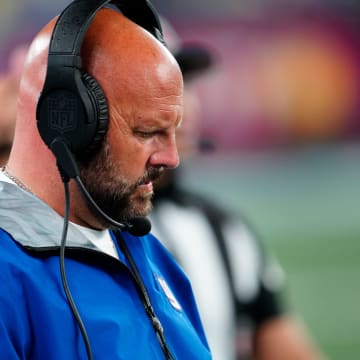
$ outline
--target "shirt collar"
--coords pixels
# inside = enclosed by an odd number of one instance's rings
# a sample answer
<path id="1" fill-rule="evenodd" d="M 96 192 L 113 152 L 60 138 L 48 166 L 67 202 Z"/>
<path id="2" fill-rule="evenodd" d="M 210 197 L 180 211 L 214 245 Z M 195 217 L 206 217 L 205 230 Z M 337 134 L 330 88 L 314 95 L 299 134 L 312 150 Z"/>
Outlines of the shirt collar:
<path id="1" fill-rule="evenodd" d="M 64 219 L 48 205 L 36 196 L 20 188 L 3 174 L 0 171 L 0 227 L 9 233 L 18 242 L 24 246 L 34 248 L 46 248 L 59 247 L 60 245 Z M 95 244 L 86 237 L 84 233 L 78 227 L 71 223 L 69 223 L 68 233 L 66 247 L 75 247 L 99 250 Z"/>

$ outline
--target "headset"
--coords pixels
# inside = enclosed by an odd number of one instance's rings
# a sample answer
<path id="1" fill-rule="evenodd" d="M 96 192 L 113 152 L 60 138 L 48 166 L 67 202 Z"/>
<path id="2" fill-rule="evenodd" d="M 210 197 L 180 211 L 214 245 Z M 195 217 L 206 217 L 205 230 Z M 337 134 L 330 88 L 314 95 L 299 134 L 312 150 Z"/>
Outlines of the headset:
<path id="1" fill-rule="evenodd" d="M 108 105 L 105 94 L 97 80 L 82 69 L 81 48 L 85 34 L 95 15 L 100 9 L 108 5 L 113 6 L 131 20 L 148 31 L 158 40 L 166 46 L 159 18 L 152 4 L 147 0 L 74 0 L 62 11 L 57 20 L 50 40 L 46 75 L 43 88 L 38 101 L 36 111 L 37 127 L 42 139 L 55 156 L 64 185 L 65 197 L 64 225 L 61 239 L 60 254 L 60 270 L 64 288 L 70 307 L 82 333 L 89 359 L 93 358 L 90 344 L 85 328 L 75 304 L 68 286 L 65 272 L 64 255 L 69 219 L 69 212 L 70 196 L 68 183 L 70 179 L 75 179 L 85 197 L 97 212 L 109 222 L 121 230 L 126 230 L 136 236 L 142 236 L 150 231 L 151 223 L 145 218 L 138 218 L 126 223 L 119 223 L 109 217 L 99 208 L 85 188 L 80 178 L 76 160 L 83 156 L 91 156 L 100 146 L 106 135 L 108 129 L 109 115 Z M 151 318 L 166 358 L 173 359 L 162 336 L 156 316 Z"/>
<path id="2" fill-rule="evenodd" d="M 108 127 L 109 113 L 106 97 L 101 87 L 94 77 L 82 70 L 82 64 L 80 52 L 85 33 L 98 10 L 111 3 L 116 7 L 127 17 L 151 33 L 161 42 L 165 45 L 161 26 L 158 15 L 150 2 L 146 0 L 75 0 L 62 12 L 57 20 L 50 41 L 46 76 L 43 88 L 37 105 L 36 114 L 38 130 L 43 140 L 55 155 L 59 165 L 68 177 L 75 177 L 65 162 L 68 156 L 62 153 L 67 146 L 69 151 L 77 156 L 88 154 L 97 149 L 105 137 Z M 63 146 L 58 143 L 64 142 Z"/>
<path id="3" fill-rule="evenodd" d="M 146 218 L 138 218 L 126 224 L 116 222 L 103 213 L 91 198 L 81 182 L 77 165 L 76 159 L 83 156 L 91 156 L 100 146 L 106 135 L 108 129 L 109 115 L 108 105 L 105 94 L 97 80 L 82 69 L 81 48 L 84 36 L 96 13 L 102 8 L 111 3 L 127 17 L 148 31 L 157 39 L 166 46 L 158 14 L 149 0 L 75 0 L 63 10 L 57 20 L 50 41 L 46 74 L 44 85 L 37 104 L 36 113 L 37 125 L 40 136 L 55 156 L 60 173 L 64 183 L 74 177 L 84 195 L 96 211 L 111 224 L 124 230 L 133 231 L 134 235 L 143 235 L 150 231 L 151 225 Z"/>

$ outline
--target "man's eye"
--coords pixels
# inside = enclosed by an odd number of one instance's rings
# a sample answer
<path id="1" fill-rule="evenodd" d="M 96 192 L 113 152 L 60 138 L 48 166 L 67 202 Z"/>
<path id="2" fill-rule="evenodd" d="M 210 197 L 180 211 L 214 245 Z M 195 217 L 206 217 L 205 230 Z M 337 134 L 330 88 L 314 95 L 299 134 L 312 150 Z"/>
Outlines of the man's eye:
<path id="1" fill-rule="evenodd" d="M 151 131 L 136 131 L 136 135 L 144 139 L 146 139 L 150 138 L 155 135 L 155 132 Z"/>

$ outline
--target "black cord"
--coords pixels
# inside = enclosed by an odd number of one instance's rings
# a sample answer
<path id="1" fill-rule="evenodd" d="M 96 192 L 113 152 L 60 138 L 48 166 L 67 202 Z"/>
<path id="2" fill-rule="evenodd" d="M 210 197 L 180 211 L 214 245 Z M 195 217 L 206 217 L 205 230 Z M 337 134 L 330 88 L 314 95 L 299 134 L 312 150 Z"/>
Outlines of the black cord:
<path id="1" fill-rule="evenodd" d="M 175 360 L 175 359 L 170 350 L 167 343 L 163 327 L 159 319 L 156 314 L 151 302 L 149 295 L 141 277 L 140 273 L 132 256 L 126 244 L 121 235 L 120 230 L 115 233 L 117 240 L 118 244 L 120 248 L 124 254 L 130 266 L 133 275 L 135 280 L 135 284 L 142 301 L 145 311 L 153 326 L 156 335 L 166 360 Z"/>
<path id="2" fill-rule="evenodd" d="M 86 348 L 88 360 L 93 360 L 93 356 L 89 339 L 84 325 L 71 294 L 67 281 L 65 270 L 65 248 L 69 221 L 70 203 L 69 180 L 74 179 L 84 196 L 96 211 L 111 224 L 118 228 L 118 230 L 125 230 L 136 236 L 142 236 L 146 234 L 150 231 L 151 225 L 149 221 L 145 218 L 138 218 L 136 222 L 137 228 L 131 223 L 121 223 L 116 221 L 107 215 L 96 203 L 85 187 L 79 175 L 75 158 L 64 141 L 60 138 L 54 140 L 52 149 L 57 159 L 57 164 L 62 181 L 64 185 L 65 199 L 64 222 L 60 250 L 60 269 L 63 286 L 70 307 L 80 329 Z M 133 271 L 137 287 L 141 284 L 141 293 L 145 296 L 146 300 L 144 304 L 146 312 L 150 318 L 164 354 L 167 359 L 171 360 L 173 357 L 167 346 L 161 323 L 156 316 L 152 307 L 145 287 L 142 281 L 139 273 L 136 267 L 134 273 L 134 264 L 132 264 Z"/>
<path id="3" fill-rule="evenodd" d="M 72 312 L 79 327 L 85 344 L 87 355 L 88 360 L 93 360 L 92 350 L 88 336 L 83 322 L 77 308 L 70 291 L 67 280 L 65 269 L 65 248 L 68 229 L 69 219 L 70 200 L 69 185 L 68 181 L 64 181 L 65 201 L 64 219 L 60 250 L 60 256 L 59 260 L 60 264 L 60 270 L 63 287 L 69 304 Z"/>

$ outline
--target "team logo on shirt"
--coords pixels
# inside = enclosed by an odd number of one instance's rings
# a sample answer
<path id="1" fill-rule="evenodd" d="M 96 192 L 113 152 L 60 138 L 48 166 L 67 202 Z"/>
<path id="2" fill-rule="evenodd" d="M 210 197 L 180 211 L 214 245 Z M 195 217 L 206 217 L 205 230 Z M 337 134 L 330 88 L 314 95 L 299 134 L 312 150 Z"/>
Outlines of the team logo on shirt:
<path id="1" fill-rule="evenodd" d="M 181 305 L 179 303 L 176 299 L 174 295 L 164 278 L 157 276 L 158 283 L 159 283 L 166 296 L 170 303 L 176 310 L 181 311 L 182 309 Z"/>

